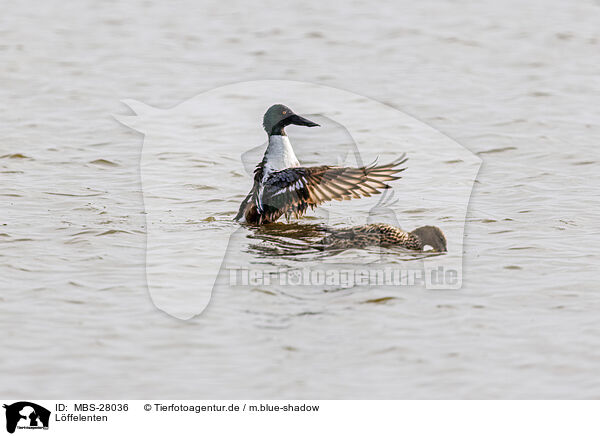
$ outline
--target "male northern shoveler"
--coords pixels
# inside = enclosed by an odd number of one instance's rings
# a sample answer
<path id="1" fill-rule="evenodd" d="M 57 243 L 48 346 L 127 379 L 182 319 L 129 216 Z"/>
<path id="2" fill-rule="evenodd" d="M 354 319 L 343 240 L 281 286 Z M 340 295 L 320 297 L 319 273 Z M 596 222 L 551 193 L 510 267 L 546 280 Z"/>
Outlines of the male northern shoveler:
<path id="1" fill-rule="evenodd" d="M 407 161 L 404 153 L 396 160 L 386 165 L 372 165 L 358 168 L 331 166 L 327 165 L 311 167 L 304 167 L 300 165 L 284 129 L 291 124 L 312 127 L 319 125 L 292 112 L 292 110 L 280 103 L 269 107 L 263 118 L 263 126 L 268 135 L 268 145 L 263 158 L 256 168 L 253 187 L 240 206 L 239 211 L 235 219 L 250 224 L 260 225 L 276 221 L 283 215 L 289 218 L 292 214 L 297 217 L 303 215 L 309 206 L 313 208 L 327 201 L 366 197 L 380 193 L 380 190 L 390 188 L 385 182 L 400 179 L 396 174 L 404 170 L 397 167 Z"/>
<path id="2" fill-rule="evenodd" d="M 315 245 L 321 249 L 338 249 L 361 248 L 369 246 L 375 246 L 392 247 L 396 246 L 414 250 L 422 250 L 427 246 L 431 246 L 434 251 L 441 252 L 447 252 L 447 244 L 445 236 L 439 228 L 434 226 L 426 226 L 420 227 L 410 232 L 404 231 L 396 227 L 387 224 L 377 223 L 343 229 L 328 229 L 329 235 L 324 238 Z"/>

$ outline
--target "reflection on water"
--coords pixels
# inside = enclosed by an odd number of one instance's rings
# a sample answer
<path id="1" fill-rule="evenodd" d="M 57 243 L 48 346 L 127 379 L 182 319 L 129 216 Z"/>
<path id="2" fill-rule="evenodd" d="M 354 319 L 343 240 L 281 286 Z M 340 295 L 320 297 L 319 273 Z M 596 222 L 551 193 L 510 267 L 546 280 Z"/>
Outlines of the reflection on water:
<path id="1" fill-rule="evenodd" d="M 251 228 L 251 234 L 247 237 L 253 241 L 248 244 L 248 252 L 253 254 L 259 259 L 264 256 L 269 257 L 276 257 L 288 260 L 294 258 L 301 261 L 301 257 L 305 255 L 307 260 L 312 256 L 319 257 L 321 251 L 314 247 L 314 243 L 324 234 L 324 226 L 317 224 L 290 223 L 288 224 L 276 222 L 268 225 L 257 228 Z"/>

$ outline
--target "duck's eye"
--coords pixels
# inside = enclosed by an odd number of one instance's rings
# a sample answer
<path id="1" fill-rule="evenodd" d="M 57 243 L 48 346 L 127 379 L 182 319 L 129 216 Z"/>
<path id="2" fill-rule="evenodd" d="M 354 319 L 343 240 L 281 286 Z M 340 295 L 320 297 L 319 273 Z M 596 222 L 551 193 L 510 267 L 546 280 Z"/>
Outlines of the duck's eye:
<path id="1" fill-rule="evenodd" d="M 283 111 L 282 113 L 284 116 L 287 112 L 288 111 Z"/>

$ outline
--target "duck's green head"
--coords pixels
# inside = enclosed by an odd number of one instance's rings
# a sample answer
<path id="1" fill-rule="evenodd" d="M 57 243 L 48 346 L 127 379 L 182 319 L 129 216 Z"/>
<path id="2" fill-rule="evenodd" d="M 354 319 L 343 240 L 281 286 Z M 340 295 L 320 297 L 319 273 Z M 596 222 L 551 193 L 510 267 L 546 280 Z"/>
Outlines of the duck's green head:
<path id="1" fill-rule="evenodd" d="M 319 126 L 320 125 L 296 114 L 289 108 L 282 104 L 275 104 L 267 110 L 263 118 L 263 126 L 268 135 L 285 135 L 284 128 L 289 125 L 292 124 L 311 127 Z"/>

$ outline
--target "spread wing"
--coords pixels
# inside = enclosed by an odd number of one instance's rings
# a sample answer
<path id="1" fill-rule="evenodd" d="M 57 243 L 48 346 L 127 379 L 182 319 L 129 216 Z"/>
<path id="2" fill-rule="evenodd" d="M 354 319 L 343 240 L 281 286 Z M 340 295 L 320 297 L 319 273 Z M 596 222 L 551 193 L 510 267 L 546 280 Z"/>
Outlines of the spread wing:
<path id="1" fill-rule="evenodd" d="M 264 168 L 266 161 L 266 154 L 262 160 L 257 166 L 254 171 L 254 180 L 253 187 L 241 204 L 239 208 L 238 213 L 234 219 L 236 221 L 242 218 L 249 201 L 251 200 L 256 203 L 257 198 L 256 197 L 259 189 L 259 185 L 262 180 L 264 172 Z"/>
<path id="2" fill-rule="evenodd" d="M 331 166 L 301 167 L 288 168 L 274 173 L 266 180 L 262 188 L 262 192 L 257 192 L 257 202 L 258 211 L 267 215 L 291 213 L 302 215 L 309 206 L 314 207 L 328 201 L 367 197 L 380 193 L 380 190 L 390 188 L 385 182 L 401 178 L 398 174 L 407 168 L 399 166 L 408 160 L 403 153 L 398 159 L 386 165 L 380 165 L 372 164 L 361 168 Z"/>

